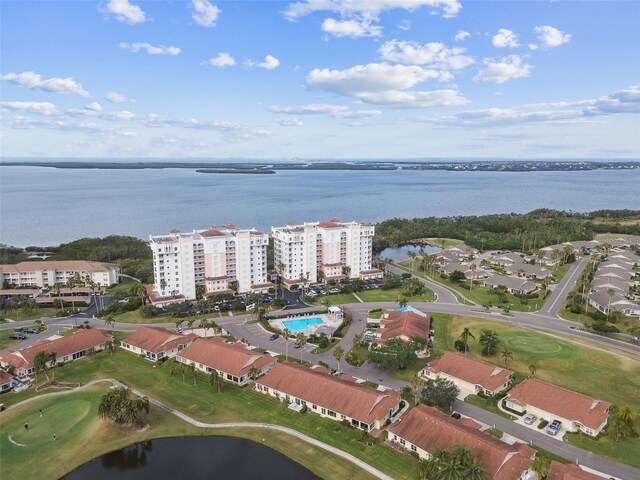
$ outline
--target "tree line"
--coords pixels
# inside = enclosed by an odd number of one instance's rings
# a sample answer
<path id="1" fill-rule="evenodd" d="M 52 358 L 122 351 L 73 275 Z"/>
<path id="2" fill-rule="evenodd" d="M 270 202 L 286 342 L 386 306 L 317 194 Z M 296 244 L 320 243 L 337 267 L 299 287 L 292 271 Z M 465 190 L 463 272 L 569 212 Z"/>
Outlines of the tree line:
<path id="1" fill-rule="evenodd" d="M 374 240 L 374 251 L 379 252 L 388 247 L 396 247 L 416 239 L 429 237 L 452 238 L 463 240 L 467 245 L 483 250 L 487 249 L 533 251 L 543 246 L 577 240 L 592 240 L 596 234 L 609 232 L 633 235 L 640 235 L 640 222 L 629 224 L 629 220 L 640 220 L 640 210 L 602 210 L 586 213 L 559 211 L 548 209 L 539 209 L 525 214 L 511 213 L 476 216 L 429 217 L 408 219 L 396 218 L 384 221 L 376 225 L 376 236 Z"/>

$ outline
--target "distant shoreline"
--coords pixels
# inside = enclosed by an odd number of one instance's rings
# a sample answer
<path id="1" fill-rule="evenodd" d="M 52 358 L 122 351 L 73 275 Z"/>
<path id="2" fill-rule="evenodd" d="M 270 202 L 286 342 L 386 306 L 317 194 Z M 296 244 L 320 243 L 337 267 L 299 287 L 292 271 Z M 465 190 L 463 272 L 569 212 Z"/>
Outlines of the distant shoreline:
<path id="1" fill-rule="evenodd" d="M 50 162 L 32 161 L 10 161 L 0 162 L 0 167 L 38 167 L 64 169 L 99 169 L 122 170 L 164 169 L 192 169 L 199 173 L 236 174 L 273 174 L 279 171 L 337 171 L 341 170 L 360 171 L 395 171 L 399 170 L 420 171 L 470 171 L 503 172 L 568 171 L 614 170 L 633 170 L 640 169 L 640 161 L 564 161 L 550 160 L 528 161 L 499 161 L 430 162 L 418 161 L 410 163 L 406 161 L 370 162 L 308 162 L 298 161 L 294 163 L 242 162 L 155 162 L 120 162 L 54 161 Z"/>

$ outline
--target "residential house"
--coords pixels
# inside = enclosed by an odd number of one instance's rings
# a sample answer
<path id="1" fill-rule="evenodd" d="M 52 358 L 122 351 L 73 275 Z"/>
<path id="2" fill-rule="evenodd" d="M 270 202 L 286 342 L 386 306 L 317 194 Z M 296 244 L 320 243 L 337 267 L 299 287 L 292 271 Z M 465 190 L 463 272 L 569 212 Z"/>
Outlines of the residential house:
<path id="1" fill-rule="evenodd" d="M 608 288 L 600 288 L 588 294 L 587 298 L 587 302 L 595 308 L 605 314 L 608 314 L 610 309 L 614 309 L 621 310 L 626 315 L 640 315 L 640 305 L 636 302 L 625 298 L 622 293 L 614 289 L 614 295 L 610 297 Z"/>
<path id="2" fill-rule="evenodd" d="M 515 274 L 521 277 L 531 278 L 541 280 L 550 277 L 553 273 L 546 268 L 535 265 L 533 265 L 526 263 L 515 263 L 510 266 L 505 267 L 505 273 L 510 274 Z"/>
<path id="3" fill-rule="evenodd" d="M 137 330 L 131 335 L 120 342 L 120 346 L 124 349 L 136 354 L 142 355 L 147 359 L 155 362 L 161 359 L 175 357 L 178 353 L 189 345 L 198 337 L 192 333 L 188 334 L 177 333 L 164 328 L 143 326 Z"/>
<path id="4" fill-rule="evenodd" d="M 503 254 L 497 254 L 491 257 L 489 260 L 491 263 L 502 266 L 511 266 L 515 264 L 519 264 L 523 263 L 524 259 L 524 255 L 517 253 L 505 253 Z"/>
<path id="5" fill-rule="evenodd" d="M 486 395 L 493 395 L 506 389 L 513 378 L 514 372 L 483 361 L 473 359 L 466 355 L 453 352 L 445 352 L 442 356 L 431 362 L 420 372 L 421 376 L 427 379 L 445 378 L 457 385 L 463 394 L 476 394 L 481 392 Z"/>
<path id="6" fill-rule="evenodd" d="M 572 464 L 563 464 L 552 460 L 549 471 L 545 480 L 604 480 L 603 476 L 594 474 L 581 469 L 578 465 Z"/>
<path id="7" fill-rule="evenodd" d="M 470 450 L 485 470 L 486 478 L 493 480 L 528 480 L 536 477 L 530 469 L 535 450 L 524 443 L 517 441 L 513 444 L 509 444 L 456 419 L 450 417 L 443 414 L 435 408 L 420 404 L 407 413 L 404 417 L 388 428 L 388 440 L 404 448 L 409 451 L 417 453 L 422 460 L 430 458 L 430 452 L 436 449 L 448 449 L 460 445 Z"/>
<path id="8" fill-rule="evenodd" d="M 399 338 L 406 342 L 412 341 L 413 337 L 418 337 L 427 342 L 429 337 L 431 322 L 431 317 L 427 314 L 414 309 L 410 310 L 400 309 L 400 311 L 396 310 L 386 310 L 380 320 L 380 326 L 376 333 L 376 343 L 385 343 L 389 340 Z"/>
<path id="9" fill-rule="evenodd" d="M 12 384 L 14 377 L 10 374 L 4 371 L 5 370 L 0 370 L 0 393 L 3 393 L 11 390 L 12 388 Z"/>
<path id="10" fill-rule="evenodd" d="M 326 369 L 320 368 L 308 368 L 288 362 L 276 364 L 266 375 L 256 380 L 256 389 L 260 392 L 270 395 L 282 401 L 286 401 L 300 408 L 307 407 L 308 411 L 336 421 L 346 421 L 354 427 L 368 431 L 382 428 L 386 421 L 390 419 L 399 408 L 401 395 L 394 389 L 378 390 L 356 383 L 351 379 L 346 379 L 332 375 Z"/>
<path id="11" fill-rule="evenodd" d="M 562 422 L 563 428 L 571 432 L 580 431 L 592 437 L 597 436 L 607 424 L 610 404 L 606 402 L 544 382 L 537 379 L 531 378 L 524 381 L 509 391 L 505 399 L 506 407 L 521 413 L 533 414 L 547 421 L 558 420 Z"/>
<path id="12" fill-rule="evenodd" d="M 208 374 L 217 371 L 220 377 L 237 385 L 243 386 L 250 382 L 252 369 L 256 369 L 257 375 L 262 375 L 275 365 L 277 360 L 268 353 L 259 353 L 246 347 L 243 343 L 237 342 L 229 345 L 221 336 L 210 339 L 197 339 L 177 354 L 176 361 L 188 365 L 194 365 L 196 369 Z"/>
<path id="13" fill-rule="evenodd" d="M 0 364 L 5 368 L 13 366 L 17 375 L 22 376 L 33 374 L 35 371 L 35 365 L 34 361 L 37 354 L 42 351 L 52 352 L 56 354 L 56 364 L 66 363 L 72 361 L 78 360 L 93 351 L 100 351 L 107 347 L 111 338 L 100 330 L 95 328 L 78 330 L 70 335 L 66 336 L 56 337 L 52 340 L 48 340 L 39 341 L 31 346 L 20 350 L 13 351 L 0 355 Z"/>
<path id="14" fill-rule="evenodd" d="M 506 276 L 497 274 L 487 278 L 484 282 L 484 286 L 487 288 L 492 288 L 505 287 L 508 292 L 514 294 L 527 294 L 533 292 L 537 287 L 535 283 L 525 279 Z"/>

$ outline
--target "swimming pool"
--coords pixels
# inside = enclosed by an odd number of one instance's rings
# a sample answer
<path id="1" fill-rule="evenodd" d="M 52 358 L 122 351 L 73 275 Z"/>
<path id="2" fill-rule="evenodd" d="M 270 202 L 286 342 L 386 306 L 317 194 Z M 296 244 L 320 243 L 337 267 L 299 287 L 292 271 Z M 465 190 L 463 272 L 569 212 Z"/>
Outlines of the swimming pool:
<path id="1" fill-rule="evenodd" d="M 292 320 L 282 321 L 282 324 L 291 332 L 296 332 L 300 331 L 305 330 L 311 325 L 324 324 L 324 321 L 319 317 L 310 317 L 296 320 Z"/>

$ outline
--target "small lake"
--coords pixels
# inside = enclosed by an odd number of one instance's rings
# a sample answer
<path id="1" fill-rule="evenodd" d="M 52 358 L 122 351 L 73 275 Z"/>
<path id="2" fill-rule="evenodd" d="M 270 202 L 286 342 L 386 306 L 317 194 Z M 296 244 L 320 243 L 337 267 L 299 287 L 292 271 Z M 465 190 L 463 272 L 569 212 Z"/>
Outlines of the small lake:
<path id="1" fill-rule="evenodd" d="M 116 480 L 153 480 L 182 478 L 192 480 L 205 479 L 262 480 L 283 480 L 287 479 L 306 480 L 319 480 L 313 473 L 274 450 L 254 442 L 238 438 L 218 436 L 214 437 L 184 437 L 153 440 L 133 445 L 107 454 L 88 463 L 66 476 L 64 480 Z"/>
<path id="2" fill-rule="evenodd" d="M 383 258 L 390 259 L 394 261 L 399 261 L 408 257 L 410 252 L 413 252 L 419 254 L 422 249 L 427 254 L 439 252 L 441 248 L 423 244 L 407 244 L 397 248 L 387 248 L 381 251 L 378 257 Z"/>

